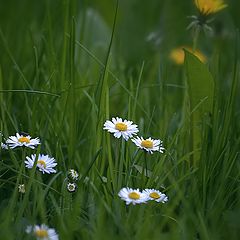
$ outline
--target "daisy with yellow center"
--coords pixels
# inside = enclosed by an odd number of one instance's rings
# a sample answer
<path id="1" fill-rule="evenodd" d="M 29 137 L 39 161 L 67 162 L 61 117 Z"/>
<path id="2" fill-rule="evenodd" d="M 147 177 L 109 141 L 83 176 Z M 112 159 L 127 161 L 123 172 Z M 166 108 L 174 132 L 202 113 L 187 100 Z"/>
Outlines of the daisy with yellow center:
<path id="1" fill-rule="evenodd" d="M 26 168 L 33 168 L 35 161 L 37 161 L 37 167 L 43 174 L 46 173 L 50 174 L 52 173 L 56 173 L 56 170 L 54 168 L 57 164 L 55 159 L 50 157 L 47 155 L 39 154 L 38 159 L 36 159 L 36 154 L 32 154 L 31 157 L 28 157 L 27 155 L 25 163 L 26 164 Z"/>
<path id="2" fill-rule="evenodd" d="M 227 3 L 226 5 L 223 0 L 196 0 L 194 1 L 196 6 L 200 12 L 201 14 L 206 15 L 213 14 L 220 11 L 225 8 L 227 7 Z"/>
<path id="3" fill-rule="evenodd" d="M 58 240 L 59 238 L 57 233 L 56 233 L 55 229 L 51 228 L 44 224 L 41 225 L 29 226 L 28 226 L 26 230 L 27 233 L 30 234 L 31 234 L 36 237 L 37 240 Z"/>
<path id="4" fill-rule="evenodd" d="M 143 190 L 143 193 L 147 195 L 148 196 L 148 200 L 153 200 L 157 202 L 161 202 L 164 203 L 168 201 L 168 197 L 163 193 L 162 194 L 159 190 L 151 189 L 147 189 Z"/>
<path id="5" fill-rule="evenodd" d="M 131 202 L 133 205 L 138 204 L 144 203 L 148 200 L 147 195 L 139 191 L 139 189 L 134 189 L 130 188 L 126 187 L 128 188 L 122 188 L 118 194 L 119 197 L 127 203 L 125 204 L 129 205 Z"/>
<path id="6" fill-rule="evenodd" d="M 103 129 L 108 131 L 109 132 L 114 134 L 114 137 L 118 138 L 123 137 L 126 141 L 138 132 L 138 126 L 131 121 L 126 120 L 122 120 L 122 118 L 116 117 L 117 118 L 112 118 L 112 121 L 107 120 L 104 124 L 104 128 Z"/>
<path id="7" fill-rule="evenodd" d="M 10 148 L 12 149 L 18 147 L 27 147 L 33 149 L 35 149 L 37 145 L 41 144 L 39 138 L 31 138 L 31 136 L 29 135 L 25 135 L 27 136 L 17 133 L 16 132 L 16 136 L 10 136 L 6 141 L 6 145 Z"/>
<path id="8" fill-rule="evenodd" d="M 207 60 L 204 54 L 203 54 L 198 50 L 193 51 L 191 48 L 182 46 L 184 47 L 182 47 L 176 48 L 171 51 L 169 57 L 174 63 L 178 65 L 182 65 L 184 63 L 185 55 L 183 48 L 184 48 L 188 51 L 196 56 L 202 63 L 206 63 Z"/>
<path id="9" fill-rule="evenodd" d="M 144 139 L 142 136 L 141 138 L 137 136 L 137 137 L 132 139 L 132 140 L 138 148 L 142 149 L 152 154 L 154 152 L 152 151 L 157 151 L 163 153 L 164 147 L 163 149 L 162 142 L 162 141 L 158 139 L 156 140 L 152 139 L 151 137 L 147 139 Z"/>

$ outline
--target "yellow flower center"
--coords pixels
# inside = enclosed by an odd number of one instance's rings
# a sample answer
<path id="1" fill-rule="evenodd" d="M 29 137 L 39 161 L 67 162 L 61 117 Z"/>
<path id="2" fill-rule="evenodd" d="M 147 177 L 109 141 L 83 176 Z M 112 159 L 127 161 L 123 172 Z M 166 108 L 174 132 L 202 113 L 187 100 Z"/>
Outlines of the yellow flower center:
<path id="1" fill-rule="evenodd" d="M 41 165 L 45 168 L 46 168 L 46 164 L 44 160 L 38 160 L 38 162 L 37 163 Z"/>
<path id="2" fill-rule="evenodd" d="M 26 137 L 21 137 L 17 140 L 21 143 L 30 143 L 30 139 Z"/>
<path id="3" fill-rule="evenodd" d="M 153 148 L 153 142 L 150 140 L 144 140 L 141 142 L 141 146 L 147 148 Z"/>
<path id="4" fill-rule="evenodd" d="M 116 123 L 115 125 L 115 129 L 119 130 L 120 131 L 126 131 L 127 129 L 127 125 L 124 123 Z"/>
<path id="5" fill-rule="evenodd" d="M 157 192 L 153 192 L 149 194 L 150 197 L 154 199 L 156 199 L 160 198 L 160 196 Z"/>
<path id="6" fill-rule="evenodd" d="M 48 237 L 48 233 L 47 230 L 41 229 L 39 229 L 35 231 L 35 235 L 40 238 L 44 238 Z"/>
<path id="7" fill-rule="evenodd" d="M 140 198 L 140 194 L 139 194 L 135 192 L 132 192 L 128 194 L 128 197 L 132 199 L 137 200 Z"/>

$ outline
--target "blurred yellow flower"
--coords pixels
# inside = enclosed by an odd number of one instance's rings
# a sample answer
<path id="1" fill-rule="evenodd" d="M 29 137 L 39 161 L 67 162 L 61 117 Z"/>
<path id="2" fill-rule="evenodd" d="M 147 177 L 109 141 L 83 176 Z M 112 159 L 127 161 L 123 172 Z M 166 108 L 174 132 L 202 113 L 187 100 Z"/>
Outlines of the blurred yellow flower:
<path id="1" fill-rule="evenodd" d="M 188 47 L 178 47 L 180 48 L 176 48 L 171 51 L 169 56 L 172 61 L 178 65 L 182 65 L 184 62 L 185 55 L 183 49 L 183 48 L 195 55 L 201 62 L 206 63 L 207 60 L 205 55 L 203 54 L 198 50 L 192 51 L 194 50 Z"/>
<path id="2" fill-rule="evenodd" d="M 215 13 L 227 7 L 227 5 L 226 3 L 225 5 L 223 0 L 194 0 L 196 6 L 203 15 L 207 15 Z"/>

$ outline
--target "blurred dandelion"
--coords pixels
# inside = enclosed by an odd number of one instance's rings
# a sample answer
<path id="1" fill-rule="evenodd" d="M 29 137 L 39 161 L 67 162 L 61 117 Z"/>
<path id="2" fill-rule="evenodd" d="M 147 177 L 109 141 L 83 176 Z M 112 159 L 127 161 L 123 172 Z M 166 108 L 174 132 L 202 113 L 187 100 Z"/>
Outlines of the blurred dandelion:
<path id="1" fill-rule="evenodd" d="M 185 55 L 183 48 L 184 48 L 188 51 L 195 55 L 202 63 L 206 63 L 207 59 L 205 55 L 201 52 L 198 50 L 193 51 L 193 49 L 189 47 L 183 47 L 176 48 L 171 51 L 169 55 L 169 57 L 174 63 L 178 65 L 182 65 L 184 63 Z"/>
<path id="2" fill-rule="evenodd" d="M 146 139 L 145 140 L 142 136 L 141 138 L 137 136 L 137 137 L 132 139 L 132 140 L 138 148 L 142 149 L 152 154 L 154 152 L 152 151 L 157 151 L 163 153 L 164 147 L 162 145 L 162 141 L 158 139 L 156 140 L 155 140 L 150 137 Z"/>
<path id="3" fill-rule="evenodd" d="M 155 31 L 151 32 L 147 35 L 146 40 L 146 41 L 150 43 L 156 48 L 158 48 L 160 45 L 162 41 L 162 37 L 161 36 L 162 34 L 158 31 Z"/>
<path id="4" fill-rule="evenodd" d="M 50 157 L 47 155 L 39 154 L 38 159 L 37 159 L 36 158 L 36 154 L 32 154 L 30 159 L 27 155 L 26 160 L 27 158 L 26 162 L 25 160 L 26 168 L 33 168 L 35 161 L 37 160 L 37 165 L 38 169 L 44 174 L 45 173 L 51 174 L 52 173 L 56 173 L 56 170 L 54 168 L 57 164 L 55 159 Z"/>
<path id="5" fill-rule="evenodd" d="M 125 120 L 123 122 L 122 118 L 116 117 L 117 118 L 112 118 L 112 121 L 107 120 L 104 124 L 104 128 L 103 129 L 108 131 L 109 132 L 114 134 L 114 137 L 119 138 L 122 136 L 126 141 L 138 132 L 138 126 L 131 121 Z"/>
<path id="6" fill-rule="evenodd" d="M 223 0 L 195 0 L 194 2 L 196 6 L 200 12 L 200 13 L 204 15 L 208 15 L 216 13 L 227 7 L 227 3 L 226 5 Z"/>
<path id="7" fill-rule="evenodd" d="M 6 141 L 6 145 L 13 149 L 17 147 L 22 147 L 24 146 L 33 149 L 35 149 L 36 146 L 40 144 L 40 142 L 39 138 L 34 138 L 32 139 L 30 135 L 26 135 L 26 136 L 22 134 L 16 133 L 16 136 L 10 136 Z"/>
<path id="8" fill-rule="evenodd" d="M 195 5 L 197 8 L 199 12 L 199 15 L 197 16 L 194 15 L 189 17 L 193 21 L 188 25 L 187 29 L 191 29 L 192 28 L 195 32 L 195 38 L 197 38 L 198 33 L 202 30 L 206 33 L 211 33 L 211 35 L 213 31 L 212 28 L 208 25 L 214 20 L 213 18 L 209 18 L 209 15 L 215 14 L 216 13 L 227 7 L 227 3 L 226 5 L 223 0 L 194 0 Z"/>
<path id="9" fill-rule="evenodd" d="M 27 226 L 26 231 L 26 233 L 31 234 L 36 237 L 37 240 L 57 240 L 59 239 L 58 235 L 55 230 L 56 229 L 50 228 L 46 225 L 44 224 L 40 224 L 42 225 Z"/>

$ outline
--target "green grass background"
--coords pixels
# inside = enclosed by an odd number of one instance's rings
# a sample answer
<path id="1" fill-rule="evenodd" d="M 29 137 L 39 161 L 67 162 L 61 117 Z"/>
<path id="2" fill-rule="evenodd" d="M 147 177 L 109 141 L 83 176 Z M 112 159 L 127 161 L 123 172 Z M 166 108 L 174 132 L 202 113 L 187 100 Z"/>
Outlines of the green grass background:
<path id="1" fill-rule="evenodd" d="M 218 239 L 238 239 L 240 231 L 239 218 L 240 214 L 239 189 L 240 174 L 239 155 L 240 138 L 239 71 L 239 33 L 240 21 L 239 14 L 240 4 L 238 0 L 227 0 L 228 7 L 214 16 L 214 21 L 210 24 L 213 29 L 213 35 L 200 34 L 197 47 L 209 58 L 205 66 L 187 52 L 185 66 L 176 66 L 167 58 L 171 49 L 184 45 L 193 46 L 193 33 L 186 29 L 191 20 L 187 16 L 198 14 L 192 1 L 158 0 L 141 1 L 135 0 L 120 0 L 117 8 L 117 2 L 112 0 L 44 0 L 40 1 L 32 0 L 0 0 L 0 130 L 5 138 L 21 130 L 41 139 L 41 147 L 35 151 L 27 149 L 0 150 L 0 240 L 32 238 L 24 233 L 27 225 L 44 223 L 56 229 L 61 239 Z M 132 120 L 139 125 L 140 135 L 164 140 L 165 154 L 156 153 L 147 156 L 148 175 L 144 176 L 145 155 L 130 142 L 122 142 L 103 130 L 103 122 L 115 116 Z M 165 204 L 150 203 L 145 205 L 127 206 L 117 196 L 118 191 L 127 185 L 134 188 L 157 188 L 168 195 L 170 201 Z M 47 175 L 24 168 L 23 159 L 34 152 L 39 152 L 56 157 L 57 163 L 57 174 Z M 67 171 L 72 167 L 81 173 L 77 193 L 71 194 L 66 191 Z M 26 193 L 21 195 L 18 191 L 18 183 L 26 184 Z M 201 101 L 207 96 L 207 101 Z"/>

